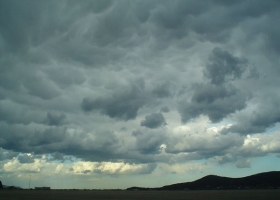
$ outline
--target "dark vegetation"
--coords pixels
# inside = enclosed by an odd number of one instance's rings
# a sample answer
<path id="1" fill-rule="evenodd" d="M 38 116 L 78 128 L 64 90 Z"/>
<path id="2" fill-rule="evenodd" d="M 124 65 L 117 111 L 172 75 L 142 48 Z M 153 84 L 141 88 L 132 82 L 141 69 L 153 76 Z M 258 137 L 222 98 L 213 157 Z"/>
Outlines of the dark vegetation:
<path id="1" fill-rule="evenodd" d="M 280 189 L 280 171 L 274 171 L 270 172 L 261 173 L 245 177 L 239 178 L 234 178 L 222 177 L 214 175 L 209 175 L 197 180 L 192 182 L 180 183 L 165 186 L 158 188 L 151 188 L 131 187 L 126 190 L 211 190 L 216 189 L 214 190 L 221 189 Z"/>

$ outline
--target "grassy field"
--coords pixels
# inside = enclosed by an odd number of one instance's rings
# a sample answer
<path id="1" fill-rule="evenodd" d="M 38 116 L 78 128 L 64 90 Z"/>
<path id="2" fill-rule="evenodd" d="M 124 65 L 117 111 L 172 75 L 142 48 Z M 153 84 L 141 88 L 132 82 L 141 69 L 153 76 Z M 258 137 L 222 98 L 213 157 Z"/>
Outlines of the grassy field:
<path id="1" fill-rule="evenodd" d="M 37 190 L 0 190 L 0 200 L 18 200 L 16 199 L 26 200 L 65 200 L 113 200 L 111 199 L 118 200 L 168 200 L 174 199 L 197 200 L 219 200 L 223 199 L 230 200 L 242 199 L 247 200 L 280 200 L 280 190 L 220 190 L 198 191 L 97 191 L 63 190 L 35 191 Z"/>

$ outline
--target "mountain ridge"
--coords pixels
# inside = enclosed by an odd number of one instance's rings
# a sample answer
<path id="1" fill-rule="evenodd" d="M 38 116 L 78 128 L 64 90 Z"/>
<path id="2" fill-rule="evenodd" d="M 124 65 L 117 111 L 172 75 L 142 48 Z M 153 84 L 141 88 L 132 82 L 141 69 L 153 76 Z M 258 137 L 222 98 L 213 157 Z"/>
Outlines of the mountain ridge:
<path id="1" fill-rule="evenodd" d="M 271 171 L 269 172 L 265 172 L 251 175 L 243 177 L 233 178 L 221 176 L 213 175 L 208 175 L 194 181 L 190 182 L 177 183 L 156 188 L 151 188 L 131 187 L 126 190 L 196 190 L 219 189 L 255 189 L 276 188 L 280 188 L 280 171 Z"/>

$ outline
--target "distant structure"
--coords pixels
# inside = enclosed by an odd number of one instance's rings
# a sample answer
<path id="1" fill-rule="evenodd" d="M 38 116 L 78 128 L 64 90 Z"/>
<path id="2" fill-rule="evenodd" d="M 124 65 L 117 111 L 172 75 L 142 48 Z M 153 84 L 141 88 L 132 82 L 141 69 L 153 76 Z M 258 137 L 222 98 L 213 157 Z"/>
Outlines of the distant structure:
<path id="1" fill-rule="evenodd" d="M 50 190 L 52 188 L 50 187 L 35 187 L 35 190 Z"/>
<path id="2" fill-rule="evenodd" d="M 3 186 L 1 180 L 0 183 L 0 189 L 3 189 Z"/>

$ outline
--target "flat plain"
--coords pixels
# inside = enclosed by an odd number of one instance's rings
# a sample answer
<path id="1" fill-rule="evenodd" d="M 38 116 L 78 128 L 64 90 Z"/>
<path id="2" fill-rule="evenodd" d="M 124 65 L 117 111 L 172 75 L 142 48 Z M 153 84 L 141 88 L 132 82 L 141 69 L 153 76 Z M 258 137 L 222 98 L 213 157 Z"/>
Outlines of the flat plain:
<path id="1" fill-rule="evenodd" d="M 19 199 L 24 200 L 26 199 L 31 200 L 97 200 L 144 200 L 169 200 L 173 199 L 184 200 L 223 200 L 221 199 L 232 200 L 240 199 L 249 200 L 280 200 L 280 189 L 276 189 L 272 190 L 267 189 L 265 190 L 210 190 L 180 191 L 112 191 L 104 190 L 100 191 L 90 190 L 0 190 L 0 200 L 15 200 Z"/>

